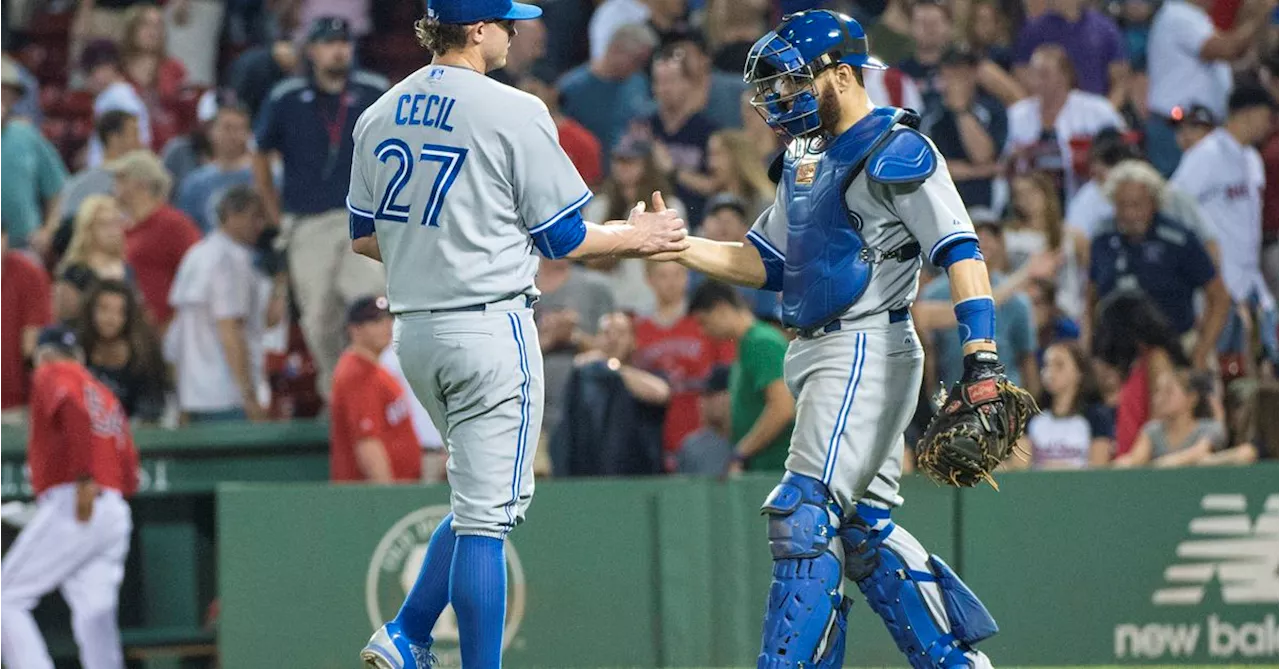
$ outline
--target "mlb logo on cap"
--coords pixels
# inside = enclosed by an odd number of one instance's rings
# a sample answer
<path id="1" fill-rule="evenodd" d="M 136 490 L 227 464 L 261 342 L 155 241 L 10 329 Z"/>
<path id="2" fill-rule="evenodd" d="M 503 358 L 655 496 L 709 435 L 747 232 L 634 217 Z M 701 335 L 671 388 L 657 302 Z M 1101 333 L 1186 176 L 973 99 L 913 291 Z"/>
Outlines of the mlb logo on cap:
<path id="1" fill-rule="evenodd" d="M 444 24 L 469 24 L 497 20 L 527 20 L 537 18 L 543 14 L 541 8 L 533 5 L 505 0 L 427 0 L 427 17 Z"/>

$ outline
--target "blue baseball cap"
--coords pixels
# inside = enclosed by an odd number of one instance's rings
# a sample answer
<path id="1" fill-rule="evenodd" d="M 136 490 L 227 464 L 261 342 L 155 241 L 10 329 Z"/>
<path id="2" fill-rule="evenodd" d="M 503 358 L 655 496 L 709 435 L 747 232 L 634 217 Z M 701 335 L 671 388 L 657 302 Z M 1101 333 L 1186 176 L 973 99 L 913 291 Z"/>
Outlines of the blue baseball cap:
<path id="1" fill-rule="evenodd" d="M 36 348 L 50 347 L 69 355 L 74 355 L 78 349 L 78 338 L 74 330 L 61 326 L 49 326 L 44 328 L 38 333 Z"/>
<path id="2" fill-rule="evenodd" d="M 471 24 L 484 21 L 501 20 L 528 20 L 542 16 L 542 10 L 539 6 L 505 0 L 427 0 L 427 16 L 444 24 Z"/>

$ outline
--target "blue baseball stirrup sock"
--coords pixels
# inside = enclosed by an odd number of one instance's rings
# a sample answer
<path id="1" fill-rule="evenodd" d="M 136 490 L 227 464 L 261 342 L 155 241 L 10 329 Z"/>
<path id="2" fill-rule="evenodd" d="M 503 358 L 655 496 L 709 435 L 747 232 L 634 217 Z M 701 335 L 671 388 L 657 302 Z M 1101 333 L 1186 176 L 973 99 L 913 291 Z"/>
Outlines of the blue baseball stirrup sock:
<path id="1" fill-rule="evenodd" d="M 418 645 L 428 645 L 431 640 L 431 632 L 439 616 L 449 602 L 449 592 L 450 574 L 457 537 L 451 528 L 454 514 L 450 513 L 442 520 L 430 539 L 422 567 L 417 578 L 394 621 L 399 625 L 403 634 Z"/>
<path id="2" fill-rule="evenodd" d="M 503 539 L 474 535 L 464 535 L 457 538 L 451 574 L 450 597 L 458 622 L 462 665 L 468 669 L 500 669 L 505 617 L 506 593 L 506 569 Z"/>

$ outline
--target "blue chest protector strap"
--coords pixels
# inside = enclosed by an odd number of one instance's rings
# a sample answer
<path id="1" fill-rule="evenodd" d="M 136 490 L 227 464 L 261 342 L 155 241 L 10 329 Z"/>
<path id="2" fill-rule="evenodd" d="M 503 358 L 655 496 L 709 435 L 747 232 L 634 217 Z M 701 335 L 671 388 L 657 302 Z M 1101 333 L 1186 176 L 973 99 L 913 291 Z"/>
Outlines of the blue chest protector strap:
<path id="1" fill-rule="evenodd" d="M 840 511 L 826 487 L 820 480 L 788 472 L 767 498 L 761 511 L 769 516 L 768 527 L 770 547 L 774 563 L 757 669 L 838 669 L 843 661 L 846 620 L 851 601 L 841 594 L 842 566 L 831 542 L 836 541 Z"/>
<path id="2" fill-rule="evenodd" d="M 855 518 L 839 531 L 846 552 L 846 575 L 856 583 L 870 606 L 883 620 L 891 635 L 914 669 L 933 669 L 939 667 L 970 667 L 977 655 L 971 646 L 999 631 L 996 623 L 980 601 L 940 557 L 926 554 L 919 542 L 891 521 L 887 510 L 859 504 Z M 925 591 L 924 584 L 936 584 L 936 593 Z"/>

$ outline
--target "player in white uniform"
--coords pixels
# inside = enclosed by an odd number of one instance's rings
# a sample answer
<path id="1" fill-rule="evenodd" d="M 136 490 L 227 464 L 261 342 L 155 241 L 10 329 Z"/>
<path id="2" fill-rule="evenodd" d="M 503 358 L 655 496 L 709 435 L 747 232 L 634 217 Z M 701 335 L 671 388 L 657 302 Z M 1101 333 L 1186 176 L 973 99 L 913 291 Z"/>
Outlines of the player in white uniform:
<path id="1" fill-rule="evenodd" d="M 431 538 L 422 570 L 397 617 L 378 630 L 360 655 L 367 666 L 379 669 L 425 669 L 430 663 L 431 630 L 446 604 L 452 603 L 459 624 L 461 661 L 467 669 L 495 669 L 500 666 L 506 597 L 504 536 L 522 520 L 533 493 L 532 462 L 542 420 L 542 362 L 532 314 L 538 253 L 551 258 L 609 255 L 641 256 L 686 249 L 684 222 L 672 211 L 647 212 L 638 204 L 628 221 L 605 226 L 584 222 L 579 211 L 593 196 L 560 146 L 550 113 L 540 99 L 489 79 L 484 73 L 503 66 L 516 21 L 540 16 L 540 8 L 504 0 L 429 0 L 426 17 L 415 25 L 421 43 L 435 54 L 432 63 L 397 84 L 362 114 L 354 129 L 355 148 L 348 201 L 354 250 L 386 264 L 390 310 L 396 315 L 395 346 L 410 385 L 446 439 L 452 513 Z"/>
<path id="2" fill-rule="evenodd" d="M 662 256 L 721 280 L 783 292 L 783 320 L 798 332 L 785 359 L 785 379 L 797 399 L 797 415 L 784 478 L 764 503 L 774 564 L 758 668 L 841 667 L 849 599 L 843 596 L 843 575 L 854 581 L 914 667 L 986 667 L 991 662 L 972 645 L 997 631 L 989 613 L 950 568 L 889 518 L 897 504 L 904 431 L 914 412 L 923 370 L 923 352 L 909 317 L 923 255 L 949 273 L 965 358 L 965 383 L 1002 374 L 995 352 L 995 313 L 988 276 L 972 225 L 942 159 L 931 142 L 914 129 L 919 117 L 905 110 L 872 106 L 862 84 L 861 69 L 885 67 L 869 55 L 864 30 L 852 17 L 818 9 L 791 15 L 754 45 L 745 76 L 758 90 L 753 103 L 772 126 L 794 137 L 781 161 L 777 199 L 748 232 L 748 245 L 691 238 L 687 252 Z"/>

